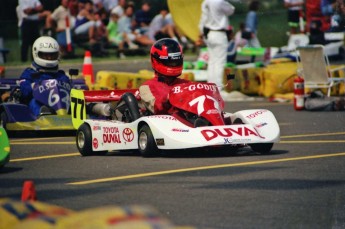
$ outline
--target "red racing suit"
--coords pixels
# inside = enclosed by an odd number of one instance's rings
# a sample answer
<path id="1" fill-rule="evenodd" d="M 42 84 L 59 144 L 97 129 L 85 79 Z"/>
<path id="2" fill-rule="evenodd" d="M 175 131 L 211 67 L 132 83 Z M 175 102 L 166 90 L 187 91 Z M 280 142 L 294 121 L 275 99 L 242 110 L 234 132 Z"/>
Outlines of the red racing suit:
<path id="1" fill-rule="evenodd" d="M 176 85 L 189 82 L 188 80 L 177 78 L 171 83 L 168 85 L 167 83 L 159 81 L 157 74 L 155 74 L 154 78 L 143 83 L 139 88 L 139 89 L 141 100 L 144 104 L 147 109 L 154 114 L 170 114 L 172 113 L 171 106 L 168 100 L 168 96 L 171 89 Z"/>

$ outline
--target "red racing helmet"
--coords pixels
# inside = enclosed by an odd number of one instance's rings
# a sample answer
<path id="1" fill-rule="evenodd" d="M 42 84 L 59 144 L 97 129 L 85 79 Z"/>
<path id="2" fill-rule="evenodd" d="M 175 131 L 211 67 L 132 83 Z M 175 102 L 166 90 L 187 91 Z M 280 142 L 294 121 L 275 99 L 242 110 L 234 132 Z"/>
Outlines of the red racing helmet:
<path id="1" fill-rule="evenodd" d="M 151 62 L 153 70 L 161 75 L 168 77 L 177 77 L 181 75 L 183 67 L 183 54 L 181 45 L 176 41 L 172 39 L 168 38 L 164 38 L 159 40 L 152 46 L 150 51 L 151 57 Z"/>

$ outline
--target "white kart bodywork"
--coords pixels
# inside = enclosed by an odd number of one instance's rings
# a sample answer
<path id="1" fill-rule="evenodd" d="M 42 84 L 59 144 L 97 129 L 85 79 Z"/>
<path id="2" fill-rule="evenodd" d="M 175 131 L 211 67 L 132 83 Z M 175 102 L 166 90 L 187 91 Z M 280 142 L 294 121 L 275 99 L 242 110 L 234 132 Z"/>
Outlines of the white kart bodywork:
<path id="1" fill-rule="evenodd" d="M 237 119 L 241 120 L 243 124 L 237 124 L 218 126 L 210 126 L 194 128 L 188 126 L 182 123 L 172 116 L 168 115 L 155 115 L 142 117 L 131 123 L 126 123 L 118 121 L 100 120 L 84 120 L 90 126 L 92 138 L 92 151 L 99 151 L 135 150 L 138 149 L 138 138 L 139 128 L 146 123 L 150 128 L 158 149 L 168 150 L 175 149 L 197 148 L 199 147 L 233 145 L 263 143 L 274 143 L 279 141 L 280 137 L 280 129 L 276 119 L 269 110 L 261 109 L 239 111 L 235 113 L 225 113 L 225 117 L 230 117 L 233 123 Z"/>

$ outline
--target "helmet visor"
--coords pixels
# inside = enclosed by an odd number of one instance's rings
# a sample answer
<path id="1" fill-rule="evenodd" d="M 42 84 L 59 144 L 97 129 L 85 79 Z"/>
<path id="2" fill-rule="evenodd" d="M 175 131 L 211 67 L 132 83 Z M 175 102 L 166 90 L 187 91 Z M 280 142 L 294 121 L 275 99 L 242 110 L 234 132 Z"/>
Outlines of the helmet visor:
<path id="1" fill-rule="evenodd" d="M 174 57 L 169 56 L 169 57 L 162 59 L 164 58 L 158 58 L 158 60 L 156 61 L 158 61 L 164 65 L 164 66 L 171 67 L 179 67 L 183 65 L 183 57 L 181 56 L 172 56 Z"/>
<path id="2" fill-rule="evenodd" d="M 57 60 L 59 57 L 59 52 L 38 52 L 38 57 L 45 60 Z"/>

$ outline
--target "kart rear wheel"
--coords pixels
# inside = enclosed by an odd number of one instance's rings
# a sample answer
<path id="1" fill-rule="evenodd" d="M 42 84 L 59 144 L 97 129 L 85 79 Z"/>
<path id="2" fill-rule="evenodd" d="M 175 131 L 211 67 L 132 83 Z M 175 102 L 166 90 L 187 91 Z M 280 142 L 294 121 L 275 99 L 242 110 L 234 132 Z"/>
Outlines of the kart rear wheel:
<path id="1" fill-rule="evenodd" d="M 251 144 L 249 145 L 253 151 L 264 154 L 266 154 L 270 152 L 273 146 L 273 143 L 258 143 L 256 144 Z"/>
<path id="2" fill-rule="evenodd" d="M 89 125 L 85 123 L 84 123 L 78 128 L 76 138 L 76 144 L 79 151 L 82 156 L 89 156 L 97 154 L 97 155 L 102 154 L 104 154 L 104 151 L 98 152 L 94 152 L 92 149 L 92 137 L 91 130 Z"/>
<path id="3" fill-rule="evenodd" d="M 158 149 L 152 133 L 148 125 L 147 126 L 146 124 L 142 126 L 139 131 L 138 144 L 139 151 L 143 157 L 153 157 L 158 155 L 159 153 L 159 149 Z"/>

